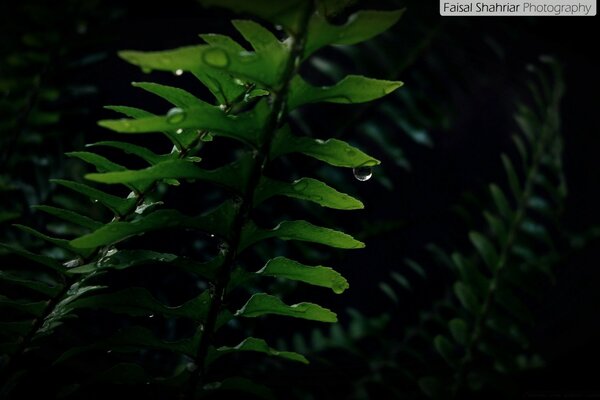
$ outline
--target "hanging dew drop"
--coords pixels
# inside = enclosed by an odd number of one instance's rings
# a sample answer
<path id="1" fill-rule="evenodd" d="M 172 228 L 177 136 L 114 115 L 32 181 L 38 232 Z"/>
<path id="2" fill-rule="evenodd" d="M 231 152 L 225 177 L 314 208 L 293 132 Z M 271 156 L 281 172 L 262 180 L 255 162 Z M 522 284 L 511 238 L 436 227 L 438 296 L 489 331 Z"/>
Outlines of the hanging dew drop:
<path id="1" fill-rule="evenodd" d="M 181 128 L 180 128 L 176 130 L 176 134 L 180 134 L 183 133 L 183 129 Z"/>
<path id="2" fill-rule="evenodd" d="M 176 107 L 169 110 L 166 115 L 167 121 L 169 123 L 174 124 L 182 122 L 186 119 L 187 116 L 185 111 L 180 108 Z"/>
<path id="3" fill-rule="evenodd" d="M 372 170 L 372 168 L 367 166 L 361 166 L 353 169 L 353 174 L 356 179 L 360 181 L 365 181 L 369 180 L 372 176 L 373 175 Z"/>
<path id="4" fill-rule="evenodd" d="M 181 76 L 182 75 L 184 71 L 182 69 L 179 69 L 175 70 L 174 74 L 177 76 Z"/>

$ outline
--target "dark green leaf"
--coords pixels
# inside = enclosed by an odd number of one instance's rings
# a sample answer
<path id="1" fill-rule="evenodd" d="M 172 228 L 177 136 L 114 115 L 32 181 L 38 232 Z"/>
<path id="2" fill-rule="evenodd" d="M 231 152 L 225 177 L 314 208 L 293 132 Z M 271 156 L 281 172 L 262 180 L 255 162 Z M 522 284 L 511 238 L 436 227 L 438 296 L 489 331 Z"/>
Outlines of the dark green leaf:
<path id="1" fill-rule="evenodd" d="M 56 295 L 61 289 L 61 287 L 56 285 L 52 285 L 48 283 L 34 280 L 26 279 L 14 274 L 8 273 L 0 270 L 0 280 L 11 284 L 27 288 L 36 292 L 40 293 L 49 297 Z"/>
<path id="2" fill-rule="evenodd" d="M 119 149 L 123 151 L 127 154 L 131 154 L 135 155 L 148 162 L 149 164 L 153 165 L 172 157 L 171 155 L 158 155 L 153 152 L 145 147 L 139 146 L 124 142 L 114 141 L 103 141 L 87 145 L 88 147 L 97 146 L 102 146 L 111 147 Z"/>
<path id="3" fill-rule="evenodd" d="M 454 347 L 450 341 L 443 335 L 439 335 L 434 338 L 434 347 L 442 357 L 450 366 L 454 366 L 456 364 L 456 360 L 454 354 Z"/>
<path id="4" fill-rule="evenodd" d="M 318 286 L 326 287 L 332 289 L 335 293 L 339 294 L 348 289 L 349 285 L 345 278 L 340 274 L 331 268 L 320 266 L 307 266 L 284 257 L 277 257 L 268 261 L 264 267 L 256 273 L 265 276 L 271 276 L 300 281 Z"/>
<path id="5" fill-rule="evenodd" d="M 397 22 L 403 13 L 403 10 L 387 11 L 379 11 L 367 10 L 365 11 L 360 11 L 350 16 L 347 22 L 343 25 L 336 25 L 330 24 L 321 14 L 314 14 L 309 22 L 307 30 L 308 34 L 304 51 L 304 59 L 308 56 L 324 46 L 333 44 L 350 45 L 365 41 L 387 30 Z"/>
<path id="6" fill-rule="evenodd" d="M 501 216 L 506 219 L 510 219 L 513 213 L 512 212 L 508 201 L 502 190 L 495 184 L 491 184 L 489 188 L 494 202 Z"/>
<path id="7" fill-rule="evenodd" d="M 12 300 L 4 296 L 0 295 L 0 310 L 5 309 L 10 309 L 34 316 L 39 316 L 45 309 L 48 303 L 47 301 L 40 301 L 34 302 L 26 300 Z"/>
<path id="8" fill-rule="evenodd" d="M 209 105 L 188 92 L 182 89 L 170 86 L 168 86 L 147 82 L 133 82 L 132 85 L 143 89 L 149 92 L 157 95 L 163 98 L 178 107 L 184 109 L 196 107 L 207 107 Z"/>
<path id="9" fill-rule="evenodd" d="M 372 166 L 379 165 L 381 161 L 369 156 L 358 149 L 349 145 L 348 143 L 335 139 L 329 139 L 325 141 L 307 137 L 299 137 L 292 134 L 286 124 L 277 134 L 274 140 L 271 151 L 271 158 L 276 158 L 282 155 L 295 152 L 304 154 L 310 156 L 334 166 L 353 168 L 363 166 Z"/>
<path id="10" fill-rule="evenodd" d="M 221 71 L 213 69 L 202 61 L 202 53 L 212 47 L 208 46 L 189 46 L 171 50 L 152 52 L 130 51 L 123 51 L 119 52 L 119 56 L 129 62 L 140 67 L 144 70 L 155 70 L 169 71 L 174 73 L 185 72 L 191 72 L 209 89 L 221 104 L 229 104 L 244 92 L 244 88 L 234 82 L 229 75 Z M 205 38 L 207 35 L 201 35 L 209 44 L 211 42 Z M 224 46 L 220 42 L 219 47 Z"/>
<path id="11" fill-rule="evenodd" d="M 201 230 L 205 232 L 212 233 L 225 237 L 229 234 L 229 228 L 233 218 L 232 202 L 226 202 L 216 209 L 207 214 L 193 217 L 187 216 L 174 210 L 159 210 L 151 213 L 131 222 L 125 222 L 117 221 L 106 224 L 101 228 L 91 233 L 78 238 L 71 241 L 72 246 L 79 248 L 92 248 L 115 243 L 131 236 L 169 228 L 173 229 L 177 228 L 182 229 L 188 228 Z"/>
<path id="12" fill-rule="evenodd" d="M 98 172 L 106 172 L 121 171 L 126 169 L 122 166 L 111 161 L 104 157 L 94 153 L 81 151 L 76 152 L 69 152 L 65 154 L 68 156 L 77 158 L 94 166 L 95 166 Z"/>
<path id="13" fill-rule="evenodd" d="M 108 194 L 104 192 L 84 184 L 65 180 L 53 179 L 51 181 L 88 197 L 93 201 L 97 201 L 118 215 L 124 215 L 134 209 L 137 199 L 133 198 L 122 199 L 122 198 Z"/>
<path id="14" fill-rule="evenodd" d="M 399 304 L 399 299 L 396 293 L 392 287 L 388 284 L 384 282 L 380 282 L 378 286 L 382 291 L 382 292 L 390 298 L 395 304 Z"/>
<path id="15" fill-rule="evenodd" d="M 455 318 L 450 321 L 448 325 L 453 338 L 459 344 L 465 346 L 467 345 L 469 338 L 468 324 L 464 320 L 459 318 Z"/>
<path id="16" fill-rule="evenodd" d="M 511 160 L 504 153 L 501 157 L 505 170 L 507 174 L 509 185 L 515 198 L 518 199 L 520 198 L 522 193 L 518 177 Z"/>
<path id="17" fill-rule="evenodd" d="M 489 225 L 496 236 L 501 246 L 505 246 L 507 244 L 508 236 L 508 232 L 503 220 L 495 215 L 486 211 L 485 210 L 484 216 Z"/>
<path id="18" fill-rule="evenodd" d="M 491 270 L 492 272 L 497 270 L 500 266 L 499 264 L 500 262 L 498 253 L 493 245 L 485 236 L 478 232 L 470 232 L 469 237 L 472 243 L 475 247 L 486 264 Z"/>
<path id="19" fill-rule="evenodd" d="M 234 116 L 228 115 L 219 107 L 205 104 L 200 106 L 179 109 L 177 116 L 170 115 L 156 116 L 134 119 L 102 120 L 99 125 L 120 133 L 140 133 L 174 131 L 181 129 L 207 130 L 212 133 L 239 140 L 252 145 L 256 145 L 260 124 L 255 112 L 251 111 Z"/>
<path id="20" fill-rule="evenodd" d="M 102 340 L 90 345 L 81 347 L 73 347 L 61 355 L 53 364 L 58 364 L 64 362 L 73 357 L 81 354 L 96 350 L 107 350 L 111 352 L 127 352 L 136 351 L 140 348 L 162 350 L 166 350 L 194 357 L 196 352 L 197 343 L 193 343 L 192 339 L 184 339 L 176 341 L 166 341 L 159 338 L 151 331 L 146 328 L 136 326 L 125 328 L 109 338 Z"/>
<path id="21" fill-rule="evenodd" d="M 60 272 L 64 272 L 65 268 L 61 263 L 49 257 L 32 253 L 26 250 L 16 247 L 2 243 L 0 243 L 0 247 L 5 249 L 12 253 L 16 254 L 22 257 L 32 261 L 38 264 L 46 266 L 56 271 Z"/>
<path id="22" fill-rule="evenodd" d="M 346 249 L 354 249 L 366 247 L 363 243 L 344 233 L 332 229 L 316 226 L 306 221 L 298 220 L 300 221 L 284 221 L 271 230 L 260 229 L 251 223 L 247 224 L 242 231 L 242 236 L 239 249 L 240 251 L 257 242 L 269 238 L 278 238 L 284 240 L 292 240 L 305 241 L 322 244 L 332 247 Z"/>
<path id="23" fill-rule="evenodd" d="M 303 302 L 289 306 L 282 302 L 279 298 L 263 293 L 258 293 L 253 295 L 243 307 L 237 311 L 236 315 L 244 317 L 257 317 L 269 314 L 274 314 L 324 322 L 337 322 L 337 315 L 331 311 L 316 304 Z"/>
<path id="24" fill-rule="evenodd" d="M 458 270 L 460 278 L 463 281 L 482 299 L 487 296 L 489 289 L 489 280 L 480 272 L 475 264 L 458 253 L 453 253 L 452 259 Z"/>
<path id="25" fill-rule="evenodd" d="M 23 231 L 29 234 L 45 241 L 70 252 L 83 257 L 87 257 L 90 253 L 90 250 L 85 249 L 77 248 L 71 245 L 69 241 L 65 239 L 61 239 L 53 238 L 38 231 L 32 228 L 23 225 L 15 224 L 14 226 Z"/>
<path id="26" fill-rule="evenodd" d="M 242 160 L 213 170 L 205 170 L 186 160 L 170 160 L 159 163 L 144 169 L 105 173 L 92 173 L 85 176 L 87 179 L 98 182 L 112 184 L 151 181 L 157 181 L 167 179 L 197 179 L 213 183 L 241 193 L 243 190 L 242 184 L 246 181 L 250 168 L 250 158 L 245 156 Z"/>
<path id="27" fill-rule="evenodd" d="M 203 321 L 207 314 L 209 302 L 209 293 L 207 291 L 179 306 L 171 307 L 165 305 L 152 296 L 146 289 L 133 287 L 116 292 L 97 294 L 79 299 L 72 302 L 67 306 L 72 310 L 84 308 L 99 309 L 106 309 L 113 312 L 126 314 L 134 316 L 151 316 L 155 314 L 177 317 L 184 317 L 196 321 Z"/>
<path id="28" fill-rule="evenodd" d="M 139 119 L 155 117 L 156 115 L 147 111 L 132 107 L 122 106 L 105 106 L 106 109 L 112 110 L 118 112 L 127 116 L 135 119 Z M 161 132 L 179 149 L 183 148 L 181 142 L 182 138 L 177 135 L 175 130 L 166 130 Z M 136 133 L 134 132 L 127 132 L 130 133 Z"/>
<path id="29" fill-rule="evenodd" d="M 481 311 L 480 305 L 475 295 L 471 289 L 467 285 L 462 282 L 456 282 L 454 285 L 454 292 L 457 297 L 465 309 L 475 315 L 479 315 Z"/>
<path id="30" fill-rule="evenodd" d="M 260 352 L 269 355 L 307 364 L 310 362 L 302 355 L 294 352 L 284 351 L 279 351 L 268 346 L 268 344 L 262 339 L 248 337 L 234 347 L 222 346 L 215 350 L 207 363 L 208 365 L 216 359 L 224 355 L 236 352 L 245 351 Z"/>
<path id="31" fill-rule="evenodd" d="M 218 256 L 207 262 L 202 263 L 183 257 L 177 256 L 173 254 L 161 253 L 145 250 L 119 250 L 113 254 L 102 258 L 97 262 L 70 269 L 67 272 L 71 274 L 85 274 L 104 269 L 108 269 L 121 270 L 140 266 L 144 267 L 156 264 L 167 264 L 179 268 L 188 272 L 197 274 L 203 277 L 210 279 L 214 278 L 216 272 L 223 262 L 223 256 Z"/>
<path id="32" fill-rule="evenodd" d="M 49 206 L 41 205 L 33 206 L 34 209 L 42 211 L 66 221 L 83 227 L 88 229 L 93 230 L 97 229 L 103 225 L 101 222 L 92 219 L 86 216 L 81 215 L 73 211 Z"/>
<path id="33" fill-rule="evenodd" d="M 398 88 L 402 86 L 402 82 L 381 80 L 354 75 L 349 75 L 333 86 L 325 87 L 316 87 L 309 84 L 303 80 L 300 76 L 296 76 L 291 82 L 288 105 L 291 111 L 301 105 L 318 102 L 325 102 L 349 104 L 366 102 L 374 100 L 389 94 Z"/>
<path id="34" fill-rule="evenodd" d="M 279 195 L 312 201 L 325 207 L 336 209 L 345 210 L 361 209 L 365 207 L 360 201 L 346 194 L 339 192 L 322 182 L 311 178 L 302 178 L 290 183 L 277 181 L 266 177 L 262 177 L 255 193 L 254 204 L 258 205 L 270 197 Z"/>

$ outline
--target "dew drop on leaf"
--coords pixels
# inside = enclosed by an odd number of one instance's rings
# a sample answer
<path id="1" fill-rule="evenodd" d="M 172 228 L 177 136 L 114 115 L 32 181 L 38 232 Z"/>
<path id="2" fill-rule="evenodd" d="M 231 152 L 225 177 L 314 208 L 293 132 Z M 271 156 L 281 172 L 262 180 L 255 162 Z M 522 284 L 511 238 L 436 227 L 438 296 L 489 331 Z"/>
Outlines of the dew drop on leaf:
<path id="1" fill-rule="evenodd" d="M 203 57 L 203 61 L 207 64 L 213 67 L 220 68 L 226 68 L 229 64 L 229 58 L 227 54 L 224 50 L 217 48 L 211 48 L 204 52 Z"/>
<path id="2" fill-rule="evenodd" d="M 182 69 L 178 69 L 174 71 L 174 74 L 177 76 L 181 76 L 183 74 L 183 70 Z"/>
<path id="3" fill-rule="evenodd" d="M 167 121 L 168 122 L 172 124 L 180 123 L 181 122 L 185 120 L 186 116 L 187 116 L 185 111 L 180 108 L 176 107 L 169 110 L 166 115 Z"/>
<path id="4" fill-rule="evenodd" d="M 304 191 L 307 188 L 308 184 L 305 180 L 298 180 L 294 182 L 293 187 L 294 190 L 300 192 Z"/>
<path id="5" fill-rule="evenodd" d="M 372 168 L 367 166 L 359 166 L 361 167 L 354 168 L 353 171 L 354 176 L 357 180 L 361 181 L 365 181 L 369 180 L 372 176 L 373 175 L 372 170 Z"/>
<path id="6" fill-rule="evenodd" d="M 149 313 L 148 318 L 152 319 L 150 318 L 154 318 L 154 314 L 150 314 Z"/>
<path id="7" fill-rule="evenodd" d="M 180 134 L 184 131 L 182 130 L 184 129 L 180 128 L 176 130 L 176 134 Z"/>

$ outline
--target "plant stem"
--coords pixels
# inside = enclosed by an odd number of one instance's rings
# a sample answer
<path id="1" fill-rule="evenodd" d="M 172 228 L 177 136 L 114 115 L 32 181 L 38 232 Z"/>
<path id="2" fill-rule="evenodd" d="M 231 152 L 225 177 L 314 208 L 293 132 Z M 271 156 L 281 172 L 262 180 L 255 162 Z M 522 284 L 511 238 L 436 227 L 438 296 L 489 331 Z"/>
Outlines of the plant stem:
<path id="1" fill-rule="evenodd" d="M 302 14 L 298 31 L 295 35 L 291 36 L 290 51 L 279 88 L 274 88 L 271 97 L 271 111 L 264 128 L 263 140 L 254 159 L 249 179 L 243 195 L 241 204 L 234 219 L 231 240 L 222 265 L 217 274 L 214 284 L 211 288 L 211 301 L 206 319 L 203 325 L 202 334 L 196 355 L 195 361 L 197 368 L 191 375 L 187 395 L 188 399 L 194 399 L 197 388 L 206 375 L 205 362 L 209 347 L 213 343 L 217 319 L 225 298 L 227 286 L 234 266 L 237 260 L 242 230 L 251 217 L 254 194 L 264 170 L 268 164 L 271 145 L 278 129 L 284 120 L 287 103 L 287 97 L 290 82 L 295 75 L 304 50 L 308 21 L 314 9 L 312 2 L 307 2 Z"/>
<path id="2" fill-rule="evenodd" d="M 544 151 L 550 140 L 552 133 L 552 128 L 545 124 L 542 127 L 542 132 L 535 148 L 531 163 L 529 167 L 521 197 L 518 200 L 517 209 L 511 222 L 506 241 L 502 247 L 496 268 L 490 281 L 487 294 L 480 312 L 476 319 L 470 339 L 466 349 L 464 357 L 460 360 L 456 375 L 455 382 L 452 388 L 452 399 L 457 398 L 460 390 L 464 384 L 467 366 L 473 361 L 475 350 L 482 337 L 483 329 L 495 297 L 501 274 L 506 267 L 518 232 L 526 216 L 526 209 L 533 190 L 534 181 L 540 167 Z"/>

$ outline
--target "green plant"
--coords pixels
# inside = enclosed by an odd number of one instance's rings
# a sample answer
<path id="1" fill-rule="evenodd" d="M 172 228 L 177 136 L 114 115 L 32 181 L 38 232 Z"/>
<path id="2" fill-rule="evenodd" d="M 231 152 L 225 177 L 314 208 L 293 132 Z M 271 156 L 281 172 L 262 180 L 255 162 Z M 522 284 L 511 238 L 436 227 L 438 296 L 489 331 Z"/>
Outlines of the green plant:
<path id="1" fill-rule="evenodd" d="M 428 396 L 436 398 L 461 398 L 478 393 L 504 393 L 510 397 L 517 389 L 513 383 L 514 374 L 543 366 L 543 361 L 528 338 L 528 333 L 535 318 L 527 306 L 539 298 L 540 278 L 545 275 L 553 280 L 553 268 L 562 257 L 560 222 L 564 199 L 567 193 L 562 164 L 562 139 L 560 135 L 559 107 L 564 91 L 561 68 L 557 62 L 543 57 L 543 68 L 530 67 L 536 74 L 529 86 L 531 106 L 524 102 L 518 104 L 515 120 L 521 132 L 512 136 L 519 160 L 516 164 L 506 155 L 502 155 L 509 193 L 496 184 L 490 184 L 489 191 L 493 207 L 483 212 L 483 219 L 487 224 L 486 230 L 473 230 L 468 235 L 475 252 L 454 252 L 449 255 L 439 249 L 434 249 L 440 264 L 449 268 L 455 278 L 449 294 L 434 305 L 432 311 L 421 313 L 421 324 L 407 332 L 406 343 L 402 352 L 408 352 L 420 347 L 418 343 L 431 343 L 446 365 L 431 362 L 426 350 L 420 355 L 421 373 L 429 376 L 419 379 L 419 386 Z M 410 259 L 407 265 L 425 270 Z"/>
<path id="2" fill-rule="evenodd" d="M 532 341 L 532 325 L 536 319 L 529 308 L 541 299 L 545 283 L 554 281 L 554 267 L 562 261 L 569 240 L 563 233 L 561 217 L 567 189 L 563 174 L 559 111 L 564 88 L 561 68 L 556 61 L 544 58 L 541 67 L 530 67 L 534 74 L 528 82 L 530 99 L 517 103 L 515 119 L 520 131 L 512 137 L 517 151 L 509 158 L 506 154 L 501 156 L 507 179 L 505 183 L 489 185 L 489 193 L 469 211 L 469 226 L 475 226 L 469 235 L 469 250 L 448 252 L 439 246 L 429 245 L 424 259 L 404 259 L 404 265 L 390 272 L 390 279 L 381 282 L 380 289 L 397 305 L 396 314 L 385 314 L 381 317 L 364 317 L 357 313 L 346 328 L 336 324 L 329 334 L 317 328 L 309 337 L 293 336 L 289 348 L 309 355 L 322 365 L 327 365 L 332 349 L 346 353 L 346 360 L 361 371 L 346 380 L 353 383 L 342 396 L 355 399 L 384 398 L 416 399 L 425 396 L 439 399 L 484 397 L 499 398 L 516 398 L 519 392 L 518 377 L 543 365 L 543 355 Z M 425 290 L 433 291 L 433 303 L 419 307 L 414 312 L 417 321 L 394 327 L 391 323 L 410 312 L 405 309 Z M 458 240 L 453 249 L 461 249 L 463 244 Z"/>
<path id="3" fill-rule="evenodd" d="M 2 272 L 2 280 L 31 291 L 24 296 L 19 291 L 1 299 L 0 306 L 11 310 L 3 324 L 5 362 L 3 394 L 28 392 L 18 384 L 34 355 L 45 349 L 44 341 L 59 340 L 56 331 L 78 333 L 82 328 L 73 317 L 99 316 L 90 310 L 106 310 L 133 318 L 107 337 L 95 337 L 96 343 L 69 343 L 62 356 L 51 351 L 40 358 L 77 375 L 79 354 L 101 351 L 101 372 L 86 364 L 85 370 L 96 375 L 84 377 L 84 383 L 148 384 L 192 398 L 220 389 L 245 390 L 257 395 L 268 396 L 266 389 L 222 368 L 211 369 L 223 355 L 240 352 L 258 352 L 304 363 L 308 360 L 300 354 L 271 349 L 264 340 L 249 336 L 234 346 L 222 345 L 220 329 L 227 325 L 235 327 L 234 318 L 255 318 L 269 313 L 322 322 L 336 322 L 336 314 L 316 304 L 303 302 L 289 306 L 276 296 L 261 291 L 255 277 L 278 277 L 329 288 L 339 294 L 349 286 L 344 278 L 329 267 L 309 266 L 285 257 L 272 257 L 255 273 L 251 272 L 264 252 L 263 240 L 271 238 L 311 242 L 342 249 L 362 248 L 365 244 L 341 232 L 299 220 L 285 220 L 268 230 L 255 223 L 262 203 L 277 195 L 310 201 L 325 207 L 343 210 L 363 208 L 362 202 L 312 178 L 302 178 L 289 183 L 272 178 L 273 164 L 286 154 L 299 153 L 339 167 L 353 168 L 357 176 L 366 175 L 380 161 L 337 139 L 322 140 L 293 134 L 286 121 L 289 112 L 305 104 L 321 102 L 356 103 L 371 101 L 394 91 L 401 83 L 350 75 L 331 87 L 314 87 L 299 76 L 298 67 L 316 51 L 329 44 L 352 44 L 369 39 L 396 23 L 402 12 L 365 11 L 354 14 L 345 25 L 332 25 L 326 18 L 342 10 L 345 2 L 331 1 L 310 2 L 290 0 L 274 3 L 266 1 L 232 1 L 224 2 L 203 1 L 206 5 L 225 3 L 235 11 L 248 12 L 281 27 L 285 34 L 283 40 L 256 22 L 236 19 L 232 24 L 252 47 L 251 52 L 226 35 L 201 35 L 206 44 L 159 52 L 123 51 L 121 57 L 146 71 L 156 70 L 193 75 L 214 95 L 215 106 L 182 89 L 151 83 L 133 84 L 166 100 L 174 107 L 161 116 L 137 108 L 121 106 L 108 107 L 131 118 L 101 121 L 100 125 L 119 133 L 135 135 L 162 132 L 173 147 L 172 151 L 154 150 L 145 144 L 112 140 L 95 143 L 92 147 L 119 150 L 131 155 L 123 158 L 128 163 L 137 157 L 149 166 L 133 170 L 92 151 L 79 151 L 68 154 L 94 166 L 98 171 L 85 176 L 95 183 L 118 185 L 120 189 L 102 189 L 83 183 L 57 179 L 55 183 L 99 203 L 114 214 L 109 221 L 99 221 L 67 209 L 41 205 L 40 210 L 88 231 L 75 238 L 54 238 L 24 225 L 19 228 L 61 249 L 56 258 L 7 245 L 3 246 L 30 263 Z M 188 279 L 201 280 L 200 291 L 176 307 L 165 303 L 148 290 L 126 282 L 118 288 L 107 278 L 156 265 L 177 269 Z M 190 203 L 191 213 L 170 208 L 168 188 L 192 185 L 195 190 L 206 190 L 206 184 L 217 186 L 210 210 L 203 212 Z M 143 348 L 172 353 L 168 367 L 162 365 L 156 378 L 151 371 L 131 361 L 113 360 L 111 353 L 139 353 Z M 186 244 L 180 247 L 182 254 L 150 250 L 136 236 L 170 232 L 186 229 Z M 159 317 L 166 320 L 179 319 L 192 323 L 191 336 L 163 339 L 139 319 Z M 201 168 L 204 154 L 219 143 L 233 149 L 234 160 L 212 169 Z M 61 389 L 63 395 L 68 395 L 86 385 L 74 385 Z M 261 249 L 257 256 L 247 256 L 252 247 Z M 218 252 L 206 250 L 209 245 L 218 243 Z M 237 336 L 253 330 L 236 330 Z M 251 298 L 238 294 L 245 289 Z"/>

